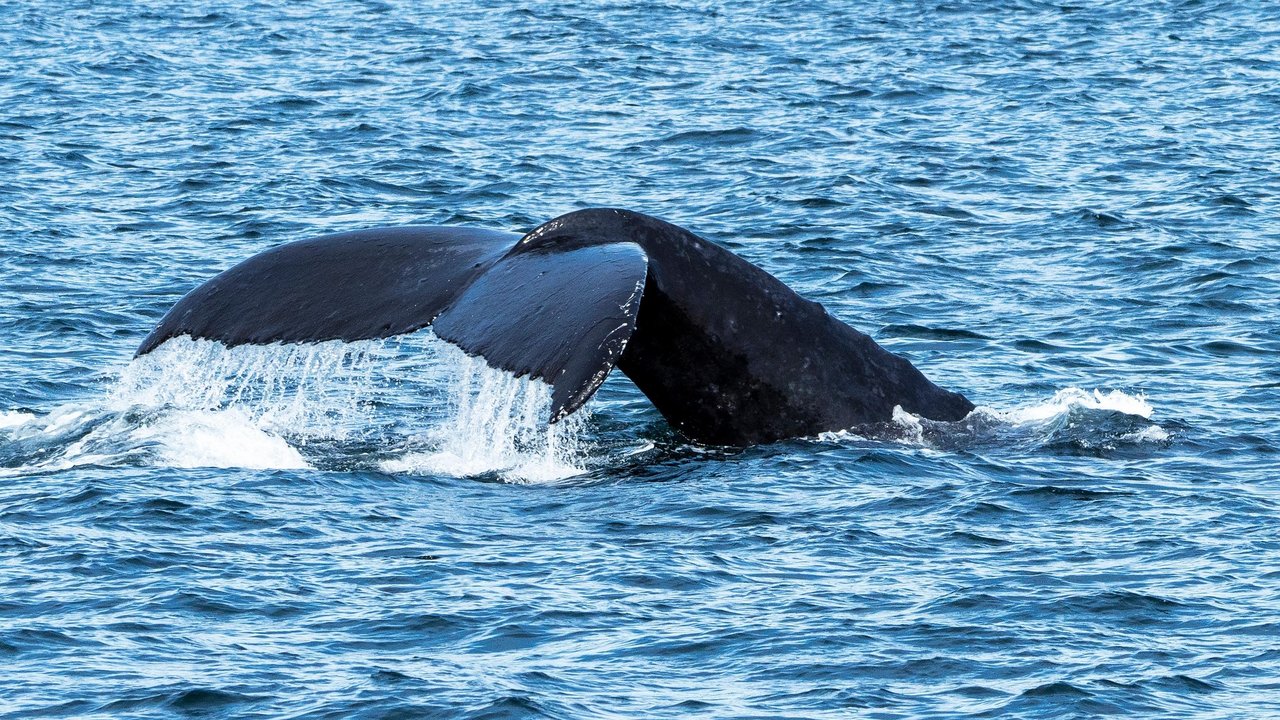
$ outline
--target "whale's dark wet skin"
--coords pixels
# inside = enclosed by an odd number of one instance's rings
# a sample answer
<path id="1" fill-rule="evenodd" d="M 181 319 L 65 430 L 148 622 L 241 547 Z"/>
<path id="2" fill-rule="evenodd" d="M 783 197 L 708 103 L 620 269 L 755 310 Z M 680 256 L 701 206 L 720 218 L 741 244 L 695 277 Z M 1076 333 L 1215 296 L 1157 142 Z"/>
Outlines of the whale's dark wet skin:
<path id="1" fill-rule="evenodd" d="M 672 426 L 695 441 L 723 445 L 748 445 L 891 420 L 895 406 L 932 420 L 960 420 L 975 407 L 963 395 L 937 387 L 905 359 L 886 350 L 750 262 L 678 226 L 636 212 L 592 208 L 557 217 L 524 235 L 455 227 L 382 228 L 332 235 L 283 245 L 246 260 L 190 292 L 172 308 L 139 347 L 139 356 L 182 334 L 233 345 L 383 338 L 432 326 L 437 335 L 503 370 L 544 380 L 552 385 L 552 423 L 583 406 L 616 365 L 643 391 Z"/>

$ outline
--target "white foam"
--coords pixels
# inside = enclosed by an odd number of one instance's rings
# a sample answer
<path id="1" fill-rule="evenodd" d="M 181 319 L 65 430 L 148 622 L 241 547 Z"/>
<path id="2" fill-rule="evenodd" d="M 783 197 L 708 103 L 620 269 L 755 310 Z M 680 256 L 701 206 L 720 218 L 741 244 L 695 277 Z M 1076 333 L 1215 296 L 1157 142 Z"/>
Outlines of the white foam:
<path id="1" fill-rule="evenodd" d="M 1148 419 L 1155 413 L 1143 394 L 1133 395 L 1117 390 L 1113 390 L 1106 393 L 1096 389 L 1090 392 L 1074 387 L 1070 387 L 1058 391 L 1047 401 L 1009 410 L 1000 410 L 984 407 L 979 409 L 1010 423 L 1019 424 L 1043 422 L 1066 414 L 1076 409 L 1109 410 Z"/>
<path id="2" fill-rule="evenodd" d="M 1168 431 L 1158 425 L 1152 425 L 1140 430 L 1120 436 L 1119 440 L 1126 442 L 1137 443 L 1149 442 L 1154 443 L 1162 443 L 1168 441 L 1171 437 Z"/>
<path id="3" fill-rule="evenodd" d="M 0 413 L 0 429 L 15 428 L 25 425 L 38 417 L 31 413 L 16 411 L 4 411 Z"/>
<path id="4" fill-rule="evenodd" d="M 56 407 L 44 416 L 22 412 L 9 413 L 13 420 L 0 426 L 8 430 L 13 440 L 33 438 L 40 436 L 56 436 L 69 432 L 84 423 L 92 414 L 86 406 L 78 404 L 67 404 Z"/>
<path id="5" fill-rule="evenodd" d="M 994 433 L 998 436 L 1011 431 L 1036 435 L 1054 431 L 1059 422 L 1069 417 L 1076 410 L 1096 410 L 1118 412 L 1148 421 L 1154 413 L 1154 408 L 1141 393 L 1136 395 L 1117 390 L 1104 392 L 1096 389 L 1091 391 L 1070 387 L 1057 391 L 1050 399 L 1006 410 L 980 405 L 966 418 L 956 423 L 934 422 L 895 407 L 889 423 L 819 434 L 817 440 L 825 442 L 867 441 L 894 442 L 925 448 L 937 445 L 948 446 L 965 437 L 974 438 Z M 1160 443 L 1169 440 L 1170 433 L 1159 425 L 1150 424 L 1112 439 L 1130 443 Z"/>
<path id="6" fill-rule="evenodd" d="M 905 410 L 900 406 L 894 406 L 890 422 L 874 426 L 868 426 L 856 429 L 844 429 L 837 431 L 828 431 L 820 433 L 816 439 L 821 442 L 835 443 L 840 444 L 852 441 L 857 442 L 892 442 L 910 446 L 923 450 L 930 450 L 932 444 L 926 434 L 926 423 L 933 423 Z"/>
<path id="7" fill-rule="evenodd" d="M 140 422 L 136 415 L 123 413 L 111 415 L 87 413 L 82 410 L 62 408 L 43 418 L 35 418 L 22 427 L 23 433 L 13 438 L 57 446 L 60 436 L 83 431 L 83 436 L 68 443 L 57 453 L 40 461 L 3 474 L 17 474 L 34 471 L 53 471 L 94 465 L 111 466 L 136 460 L 158 466 L 184 468 L 207 467 L 237 467 L 253 469 L 288 469 L 309 467 L 300 454 L 283 439 L 256 427 L 242 412 L 233 411 L 160 410 L 149 414 Z M 90 421 L 99 423 L 86 431 L 82 428 Z"/>
<path id="8" fill-rule="evenodd" d="M 907 434 L 906 442 L 917 444 L 923 444 L 924 440 L 923 435 L 923 423 L 920 417 L 906 411 L 900 406 L 895 406 L 892 415 L 892 422 L 904 430 Z"/>
<path id="9" fill-rule="evenodd" d="M 17 472 L 56 470 L 89 465 L 149 464 L 172 467 L 306 468 L 308 464 L 286 438 L 340 437 L 361 424 L 369 380 L 368 346 L 327 343 L 308 345 L 247 346 L 231 349 L 215 342 L 183 338 L 171 340 L 147 355 L 130 362 L 103 395 L 84 402 L 60 406 L 43 416 L 9 412 L 0 417 L 0 427 L 6 428 L 13 440 L 57 450 L 41 453 L 41 460 L 19 468 Z"/>
<path id="10" fill-rule="evenodd" d="M 223 411 L 176 411 L 163 415 L 157 422 L 135 429 L 132 439 L 139 445 L 153 443 L 158 445 L 155 461 L 162 466 L 181 468 L 213 467 L 220 468 L 273 469 L 305 469 L 309 466 L 296 449 L 283 439 L 261 429 L 242 410 Z"/>

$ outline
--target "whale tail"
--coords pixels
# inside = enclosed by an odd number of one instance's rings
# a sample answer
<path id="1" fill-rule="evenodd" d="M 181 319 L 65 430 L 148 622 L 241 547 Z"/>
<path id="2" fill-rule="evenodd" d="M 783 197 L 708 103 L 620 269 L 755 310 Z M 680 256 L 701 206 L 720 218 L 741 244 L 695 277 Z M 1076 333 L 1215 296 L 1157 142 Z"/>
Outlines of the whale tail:
<path id="1" fill-rule="evenodd" d="M 906 361 L 835 318 L 758 267 L 684 229 L 649 216 L 622 210 L 595 209 L 573 212 L 548 222 L 522 237 L 494 231 L 440 227 L 382 228 L 327 236 L 283 245 L 245 260 L 188 293 L 164 317 L 137 350 L 139 356 L 180 335 L 216 340 L 227 345 L 359 340 L 394 336 L 431 326 L 437 335 L 502 370 L 543 380 L 552 385 L 551 423 L 582 407 L 616 365 L 631 378 L 675 428 L 695 440 L 716 444 L 746 445 L 891 419 L 894 406 L 934 419 L 958 420 L 974 407 L 963 396 L 938 388 Z"/>

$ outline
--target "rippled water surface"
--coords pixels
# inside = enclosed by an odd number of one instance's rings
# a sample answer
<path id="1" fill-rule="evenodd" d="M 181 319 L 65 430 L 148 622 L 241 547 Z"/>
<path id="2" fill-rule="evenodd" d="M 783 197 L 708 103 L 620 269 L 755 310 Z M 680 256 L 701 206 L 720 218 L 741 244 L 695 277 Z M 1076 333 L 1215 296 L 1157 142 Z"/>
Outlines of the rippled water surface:
<path id="1" fill-rule="evenodd" d="M 759 3 L 533 3 L 142 3 L 0 3 L 0 717 L 838 718 L 1157 716 L 1254 718 L 1280 715 L 1280 432 L 1280 221 L 1280 14 L 1266 2 Z M 632 207 L 674 221 L 747 257 L 981 406 L 962 423 L 935 424 L 902 414 L 885 427 L 727 452 L 683 442 L 624 377 L 612 377 L 583 414 L 546 429 L 546 386 L 501 375 L 424 333 L 388 342 L 235 349 L 181 339 L 134 363 L 131 352 L 169 306 L 194 285 L 252 253 L 295 238 L 386 224 L 454 224 L 520 231 L 578 207 Z"/>

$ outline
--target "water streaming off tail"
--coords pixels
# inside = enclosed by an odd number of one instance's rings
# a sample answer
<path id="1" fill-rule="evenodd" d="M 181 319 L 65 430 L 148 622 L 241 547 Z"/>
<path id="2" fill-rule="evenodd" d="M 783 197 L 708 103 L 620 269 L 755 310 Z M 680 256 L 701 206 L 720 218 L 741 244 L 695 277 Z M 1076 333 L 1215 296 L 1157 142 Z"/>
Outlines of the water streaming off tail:
<path id="1" fill-rule="evenodd" d="M 152 353 L 134 360 L 124 369 L 109 398 L 107 406 L 161 408 L 211 412 L 232 410 L 257 427 L 286 437 L 342 439 L 362 430 L 371 419 L 375 404 L 376 388 L 386 377 L 382 370 L 389 347 L 383 342 L 344 343 L 336 341 L 303 345 L 246 345 L 229 349 L 217 342 L 180 337 L 166 343 Z"/>
<path id="2" fill-rule="evenodd" d="M 380 469 L 389 472 L 498 476 L 514 480 L 541 480 L 577 474 L 582 420 L 576 417 L 548 428 L 549 385 L 495 370 L 426 332 L 384 341 L 227 347 L 215 342 L 177 338 L 129 364 L 102 396 L 89 401 L 62 406 L 43 416 L 8 412 L 0 425 L 9 443 L 2 465 L 18 472 L 88 465 L 146 464 L 173 467 L 202 467 Z"/>
<path id="3" fill-rule="evenodd" d="M 382 463 L 383 469 L 393 472 L 410 472 L 470 476 L 496 472 L 507 479 L 530 481 L 554 480 L 582 473 L 581 463 L 586 453 L 581 439 L 584 422 L 581 412 L 570 416 L 553 425 L 547 425 L 551 402 L 551 385 L 528 378 L 517 378 L 489 367 L 481 360 L 463 356 L 454 366 L 459 371 L 450 386 L 449 411 L 427 437 L 430 450 L 414 452 Z"/>

